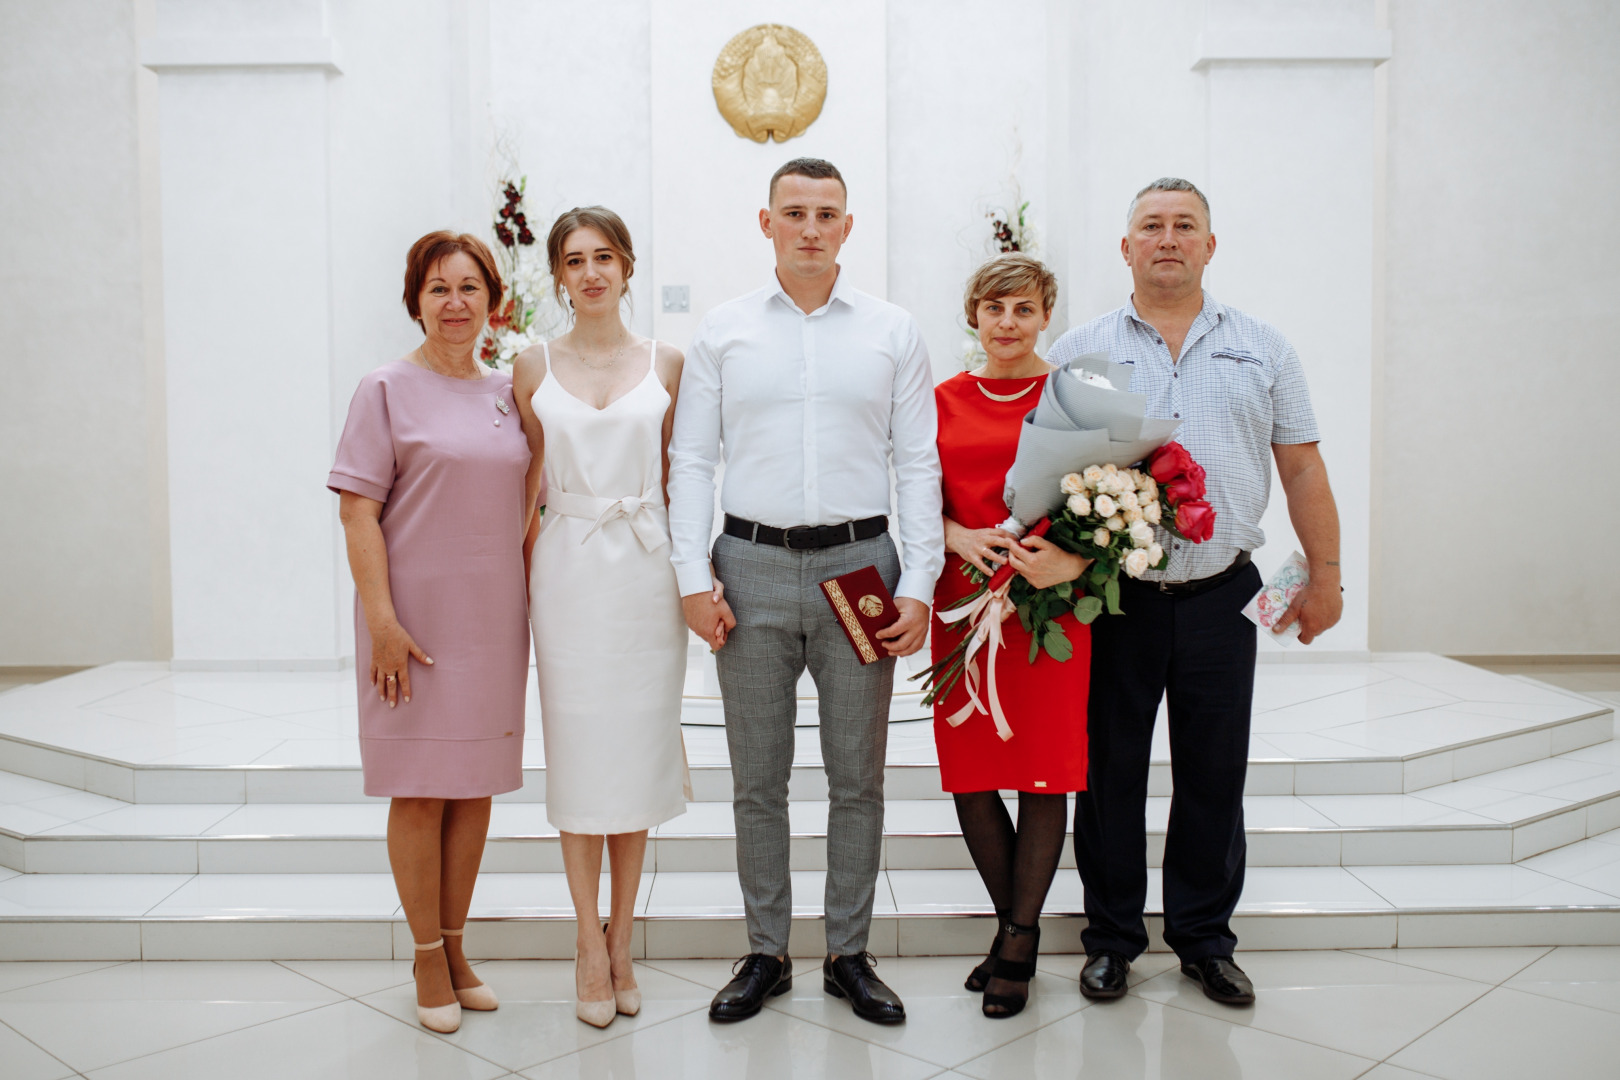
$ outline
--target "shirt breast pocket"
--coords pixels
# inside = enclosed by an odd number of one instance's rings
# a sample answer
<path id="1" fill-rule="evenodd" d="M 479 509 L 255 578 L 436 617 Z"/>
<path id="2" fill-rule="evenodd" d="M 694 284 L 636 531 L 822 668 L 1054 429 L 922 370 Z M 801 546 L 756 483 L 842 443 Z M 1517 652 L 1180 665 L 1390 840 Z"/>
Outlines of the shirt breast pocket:
<path id="1" fill-rule="evenodd" d="M 1237 425 L 1260 441 L 1269 443 L 1272 426 L 1271 374 L 1263 360 L 1252 353 L 1241 349 L 1223 349 L 1213 352 L 1212 358 L 1222 371 L 1224 393 L 1229 414 Z"/>

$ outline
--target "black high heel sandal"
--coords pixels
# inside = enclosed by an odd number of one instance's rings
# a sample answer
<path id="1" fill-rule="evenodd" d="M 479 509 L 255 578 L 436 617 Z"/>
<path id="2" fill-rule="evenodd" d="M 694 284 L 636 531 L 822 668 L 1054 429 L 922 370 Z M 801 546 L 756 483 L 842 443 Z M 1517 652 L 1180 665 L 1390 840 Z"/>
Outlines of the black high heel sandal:
<path id="1" fill-rule="evenodd" d="M 965 988 L 976 993 L 982 993 L 993 973 L 995 963 L 1004 938 L 1002 927 L 1009 919 L 1009 912 L 997 910 L 997 930 L 986 959 L 976 966 L 970 973 L 964 983 Z"/>
<path id="2" fill-rule="evenodd" d="M 1015 1016 L 1025 1008 L 1028 998 L 1028 984 L 1036 974 L 1040 930 L 1038 926 L 1024 926 L 1006 921 L 1001 929 L 1005 939 L 1034 936 L 1034 950 L 1027 961 L 1013 961 L 997 955 L 991 976 L 996 979 L 1024 984 L 1024 993 L 1020 996 L 984 992 L 982 1011 L 986 1017 L 998 1019 Z"/>

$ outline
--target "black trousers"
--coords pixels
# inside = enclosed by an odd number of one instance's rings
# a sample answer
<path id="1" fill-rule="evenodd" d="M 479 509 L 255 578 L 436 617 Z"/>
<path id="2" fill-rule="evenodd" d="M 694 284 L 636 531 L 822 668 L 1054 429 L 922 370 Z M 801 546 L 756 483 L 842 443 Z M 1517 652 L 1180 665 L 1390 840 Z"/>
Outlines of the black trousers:
<path id="1" fill-rule="evenodd" d="M 1082 937 L 1087 954 L 1107 949 L 1133 959 L 1149 946 L 1144 914 L 1147 886 L 1145 805 L 1153 730 L 1160 700 L 1167 698 L 1174 789 L 1163 863 L 1164 939 L 1185 963 L 1233 953 L 1237 942 L 1229 923 L 1243 889 L 1246 852 L 1243 807 L 1258 630 L 1240 611 L 1262 586 L 1260 573 L 1251 563 L 1225 583 L 1187 597 L 1168 596 L 1150 584 L 1121 578 L 1121 616 L 1102 615 L 1092 625 L 1092 668 L 1088 717 L 1090 748 L 1088 790 L 1077 794 L 1073 838 L 1089 924 Z"/>

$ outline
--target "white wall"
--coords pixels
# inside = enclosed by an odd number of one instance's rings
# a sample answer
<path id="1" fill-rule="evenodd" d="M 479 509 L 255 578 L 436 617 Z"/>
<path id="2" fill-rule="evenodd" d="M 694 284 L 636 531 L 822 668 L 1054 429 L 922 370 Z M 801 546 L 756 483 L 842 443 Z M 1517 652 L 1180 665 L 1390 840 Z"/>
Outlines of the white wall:
<path id="1" fill-rule="evenodd" d="M 0 538 L 0 665 L 52 665 L 167 656 L 169 645 L 166 517 L 161 370 L 154 389 L 146 363 L 146 336 L 135 6 L 103 0 L 70 0 L 48 4 L 0 0 L 0 251 Z"/>
<path id="2" fill-rule="evenodd" d="M 690 26 L 667 0 L 588 5 L 555 0 L 77 0 L 43 5 L 0 0 L 1 235 L 8 237 L 4 284 L 39 300 L 0 308 L 0 665 L 168 655 L 172 594 L 185 657 L 329 659 L 349 651 L 349 588 L 332 498 L 320 488 L 355 380 L 418 342 L 398 300 L 405 248 L 429 228 L 487 229 L 496 134 L 516 151 L 537 226 L 571 205 L 601 201 L 626 216 L 643 262 L 633 284 L 636 329 L 684 340 L 683 323 L 656 312 L 658 284 L 692 284 L 695 314 L 769 259 L 751 221 L 771 167 L 794 153 L 823 153 L 850 170 L 862 283 L 917 315 L 942 378 L 958 369 L 961 282 L 983 254 L 984 207 L 1007 196 L 1016 130 L 1023 152 L 1017 175 L 1063 289 L 1056 329 L 1118 307 L 1131 287 L 1117 249 L 1125 203 L 1147 179 L 1174 173 L 1207 187 L 1221 246 L 1208 280 L 1214 294 L 1276 324 L 1299 345 L 1324 426 L 1324 451 L 1365 569 L 1347 569 L 1353 607 L 1336 645 L 1498 652 L 1620 652 L 1615 573 L 1599 554 L 1618 512 L 1578 464 L 1620 459 L 1605 408 L 1618 388 L 1605 313 L 1617 272 L 1603 259 L 1620 226 L 1606 193 L 1620 168 L 1615 8 L 1594 2 L 1354 0 L 1010 0 L 988 12 L 965 1 L 715 9 Z M 812 34 L 832 66 L 827 113 L 807 138 L 759 147 L 725 130 L 707 90 L 713 50 L 727 33 L 776 14 Z M 1454 543 L 1440 556 L 1413 559 L 1394 496 L 1456 446 L 1496 490 L 1529 486 L 1583 524 L 1573 557 L 1548 544 L 1519 571 L 1498 543 Z M 331 43 L 331 70 L 216 62 L 240 46 L 285 48 L 290 39 Z M 171 63 L 160 77 L 137 68 L 137 38 L 218 45 L 211 73 Z M 1468 490 L 1425 482 L 1447 525 L 1473 513 Z M 1387 9 L 1395 58 L 1374 77 L 1375 11 Z M 1293 547 L 1277 496 L 1263 565 Z"/>
<path id="3" fill-rule="evenodd" d="M 1387 292 L 1379 486 L 1377 645 L 1468 653 L 1620 653 L 1620 565 L 1614 558 L 1620 513 L 1614 470 L 1620 459 L 1620 356 L 1614 317 L 1620 286 L 1620 207 L 1614 196 L 1620 176 L 1620 7 L 1605 0 L 1568 0 L 1552 5 L 1489 0 L 1392 0 L 1389 12 L 1399 55 L 1389 70 Z M 1408 523 L 1415 513 L 1438 537 L 1424 542 Z"/>

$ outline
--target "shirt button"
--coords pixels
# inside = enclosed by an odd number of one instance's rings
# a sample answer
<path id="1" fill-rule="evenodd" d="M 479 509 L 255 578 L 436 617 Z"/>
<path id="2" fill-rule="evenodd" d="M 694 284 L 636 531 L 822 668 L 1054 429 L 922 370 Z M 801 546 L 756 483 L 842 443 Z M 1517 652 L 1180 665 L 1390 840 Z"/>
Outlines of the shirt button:
<path id="1" fill-rule="evenodd" d="M 1179 420 L 1179 412 L 1176 412 L 1173 414 L 1173 418 L 1178 418 Z"/>
<path id="2" fill-rule="evenodd" d="M 1173 378 L 1179 378 L 1179 372 L 1175 372 L 1177 373 L 1173 373 Z"/>

